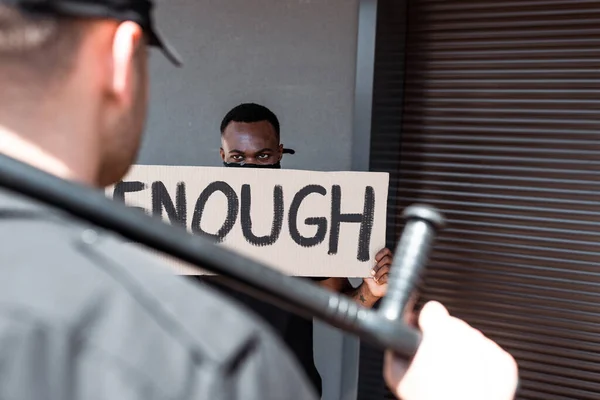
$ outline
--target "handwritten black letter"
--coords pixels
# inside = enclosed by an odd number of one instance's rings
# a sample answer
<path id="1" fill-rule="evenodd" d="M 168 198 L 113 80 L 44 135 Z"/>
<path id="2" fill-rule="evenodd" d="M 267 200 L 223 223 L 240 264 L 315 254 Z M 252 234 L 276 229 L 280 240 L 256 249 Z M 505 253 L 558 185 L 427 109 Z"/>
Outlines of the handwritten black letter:
<path id="1" fill-rule="evenodd" d="M 152 184 L 152 207 L 153 215 L 162 218 L 163 205 L 171 224 L 186 227 L 187 225 L 187 213 L 186 190 L 184 181 L 177 184 L 176 195 L 176 207 L 174 204 L 164 184 L 160 181 L 157 181 Z"/>
<path id="2" fill-rule="evenodd" d="M 232 229 L 237 218 L 239 203 L 238 197 L 233 189 L 226 182 L 220 181 L 210 183 L 203 191 L 196 202 L 191 229 L 196 234 L 202 235 L 212 239 L 219 243 L 223 241 L 227 235 Z M 201 229 L 201 223 L 202 217 L 206 203 L 212 194 L 218 191 L 222 192 L 227 197 L 228 207 L 227 215 L 223 225 L 216 234 L 210 234 Z"/>
<path id="3" fill-rule="evenodd" d="M 139 181 L 121 181 L 115 185 L 113 193 L 113 199 L 125 203 L 125 193 L 134 192 L 138 192 L 143 190 L 146 188 L 144 183 Z"/>
<path id="4" fill-rule="evenodd" d="M 329 241 L 329 255 L 337 254 L 338 248 L 340 225 L 342 222 L 349 223 L 360 223 L 360 228 L 358 244 L 357 259 L 360 261 L 368 261 L 370 257 L 369 253 L 370 241 L 372 231 L 375 205 L 375 200 L 374 189 L 369 186 L 366 187 L 365 194 L 365 198 L 363 214 L 341 214 L 341 189 L 339 185 L 333 185 L 332 190 L 331 231 Z"/>
<path id="5" fill-rule="evenodd" d="M 276 242 L 280 235 L 283 223 L 284 206 L 283 199 L 283 190 L 281 186 L 277 185 L 274 189 L 274 214 L 272 227 L 270 235 L 259 237 L 253 234 L 252 230 L 251 209 L 251 192 L 250 185 L 244 184 L 241 191 L 241 225 L 244 236 L 249 243 L 255 246 L 266 246 L 274 244 Z"/>
<path id="6" fill-rule="evenodd" d="M 113 200 L 119 201 L 125 204 L 125 193 L 139 192 L 146 189 L 146 185 L 142 182 L 138 181 L 121 181 L 115 185 L 113 193 Z M 146 211 L 144 208 L 140 207 L 129 206 L 130 208 L 139 210 L 145 213 Z"/>
<path id="7" fill-rule="evenodd" d="M 316 193 L 325 196 L 327 192 L 325 188 L 319 185 L 308 185 L 300 190 L 295 196 L 291 204 L 289 214 L 289 227 L 290 235 L 297 244 L 303 247 L 312 247 L 322 243 L 325 238 L 327 229 L 327 219 L 324 217 L 313 217 L 305 219 L 305 225 L 317 225 L 317 231 L 313 237 L 305 237 L 301 235 L 298 229 L 298 214 L 299 208 L 303 200 L 311 193 Z"/>

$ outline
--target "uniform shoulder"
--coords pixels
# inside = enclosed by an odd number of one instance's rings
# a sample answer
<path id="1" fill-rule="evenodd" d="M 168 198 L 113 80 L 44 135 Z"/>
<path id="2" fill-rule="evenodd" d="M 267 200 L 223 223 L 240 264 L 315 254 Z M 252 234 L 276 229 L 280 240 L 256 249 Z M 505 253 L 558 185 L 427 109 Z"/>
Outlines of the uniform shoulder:
<path id="1" fill-rule="evenodd" d="M 13 221 L 9 224 L 0 222 L 0 237 L 10 244 L 0 257 L 3 267 L 3 277 L 0 281 L 0 300 L 28 310 L 43 319 L 62 322 L 65 326 L 75 327 L 93 340 L 120 354 L 127 354 L 142 346 L 152 347 L 157 341 L 218 362 L 236 357 L 249 341 L 262 340 L 271 336 L 266 327 L 255 321 L 249 312 L 210 288 L 189 281 L 175 274 L 156 257 L 135 246 L 126 243 L 119 238 L 86 225 L 67 221 Z M 129 330 L 129 337 L 123 336 L 117 342 L 106 339 L 108 331 Z"/>

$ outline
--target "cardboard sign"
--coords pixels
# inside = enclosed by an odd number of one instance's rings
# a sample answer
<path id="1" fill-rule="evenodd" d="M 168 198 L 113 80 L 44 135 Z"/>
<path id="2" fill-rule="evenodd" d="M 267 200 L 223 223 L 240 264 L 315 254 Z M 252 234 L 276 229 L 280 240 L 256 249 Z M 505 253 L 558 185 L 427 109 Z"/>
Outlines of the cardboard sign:
<path id="1" fill-rule="evenodd" d="M 243 168 L 160 166 L 136 165 L 121 182 L 105 191 L 109 197 L 133 207 L 141 208 L 147 213 L 163 219 L 166 223 L 184 225 L 191 233 L 207 237 L 221 245 L 290 275 L 320 277 L 368 277 L 376 254 L 385 245 L 386 214 L 389 177 L 387 173 L 355 172 L 324 172 Z M 182 274 L 200 274 L 204 272 L 171 260 L 171 264 Z"/>

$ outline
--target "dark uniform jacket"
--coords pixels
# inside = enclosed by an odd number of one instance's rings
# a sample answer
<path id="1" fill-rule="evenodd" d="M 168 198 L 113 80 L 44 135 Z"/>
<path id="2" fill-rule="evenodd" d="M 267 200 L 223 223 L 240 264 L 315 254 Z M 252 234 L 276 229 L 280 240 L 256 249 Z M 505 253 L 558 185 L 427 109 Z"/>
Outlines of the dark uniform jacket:
<path id="1" fill-rule="evenodd" d="M 322 379 L 315 365 L 314 359 L 313 340 L 313 321 L 289 312 L 269 303 L 261 301 L 246 294 L 228 287 L 220 282 L 219 277 L 215 276 L 208 276 L 204 277 L 195 277 L 200 281 L 208 282 L 214 287 L 237 301 L 253 311 L 271 325 L 280 336 L 296 358 L 315 389 L 320 397 L 322 396 Z M 328 278 L 309 278 L 314 281 L 320 281 Z"/>
<path id="2" fill-rule="evenodd" d="M 252 320 L 247 313 L 209 288 L 199 287 L 179 277 L 152 257 L 112 235 L 46 207 L 0 190 L 0 400 L 112 400 L 199 399 L 203 400 L 236 399 L 317 399 L 306 378 L 281 342 L 267 327 Z"/>

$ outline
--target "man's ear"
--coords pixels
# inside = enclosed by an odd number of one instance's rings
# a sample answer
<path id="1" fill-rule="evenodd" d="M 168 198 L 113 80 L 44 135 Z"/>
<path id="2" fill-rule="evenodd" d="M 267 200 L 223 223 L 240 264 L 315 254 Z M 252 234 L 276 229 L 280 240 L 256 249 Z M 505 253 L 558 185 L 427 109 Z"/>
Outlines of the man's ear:
<path id="1" fill-rule="evenodd" d="M 134 83 L 134 72 L 136 68 L 136 53 L 140 46 L 144 46 L 143 36 L 143 32 L 140 26 L 136 23 L 129 21 L 119 24 L 115 32 L 112 49 L 112 71 L 111 90 L 115 98 L 119 101 L 125 103 L 129 103 L 133 102 L 134 91 L 130 89 Z"/>
<path id="2" fill-rule="evenodd" d="M 285 145 L 281 144 L 278 146 L 279 160 L 280 161 L 281 161 L 283 157 L 283 152 L 284 146 Z"/>
<path id="3" fill-rule="evenodd" d="M 220 149 L 220 154 L 223 161 L 225 161 L 225 153 L 222 147 Z"/>

